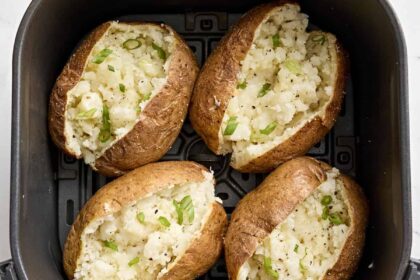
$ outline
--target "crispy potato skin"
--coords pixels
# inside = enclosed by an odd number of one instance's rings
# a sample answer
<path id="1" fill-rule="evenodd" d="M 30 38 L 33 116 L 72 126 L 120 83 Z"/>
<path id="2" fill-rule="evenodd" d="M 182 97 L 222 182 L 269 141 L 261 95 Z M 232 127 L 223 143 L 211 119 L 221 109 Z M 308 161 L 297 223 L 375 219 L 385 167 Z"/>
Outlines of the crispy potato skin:
<path id="1" fill-rule="evenodd" d="M 64 247 L 63 258 L 63 264 L 66 275 L 69 279 L 73 279 L 81 249 L 82 243 L 80 238 L 85 228 L 95 219 L 120 211 L 124 206 L 140 199 L 151 193 L 155 193 L 166 188 L 170 185 L 201 181 L 205 180 L 202 171 L 209 172 L 206 168 L 199 164 L 187 161 L 168 161 L 148 164 L 134 170 L 102 187 L 85 205 L 78 215 L 69 233 Z M 225 233 L 227 224 L 227 216 L 221 204 L 215 203 L 211 214 L 207 222 L 203 227 L 201 233 L 191 244 L 185 253 L 162 278 L 167 279 L 190 279 L 194 277 L 178 278 L 182 274 L 196 276 L 202 274 L 210 268 L 219 256 L 222 250 L 223 237 Z"/>
<path id="2" fill-rule="evenodd" d="M 260 5 L 247 12 L 222 40 L 207 60 L 197 79 L 190 107 L 189 116 L 193 127 L 207 145 L 214 153 L 219 154 L 223 153 L 219 140 L 219 130 L 228 104 L 231 98 L 237 94 L 236 87 L 238 82 L 236 77 L 240 70 L 240 63 L 245 57 L 251 46 L 257 28 L 271 10 L 287 3 L 296 4 L 296 1 L 276 1 Z M 242 166 L 231 162 L 231 166 L 241 172 L 249 172 L 253 173 L 268 172 L 272 170 L 280 164 L 296 156 L 304 155 L 311 147 L 322 139 L 332 127 L 341 108 L 346 71 L 347 59 L 343 48 L 337 44 L 338 73 L 333 96 L 324 117 L 316 117 L 306 124 L 291 137 L 271 150 Z"/>
<path id="3" fill-rule="evenodd" d="M 284 221 L 297 205 L 301 203 L 327 178 L 326 173 L 332 168 L 327 164 L 308 157 L 298 157 L 285 163 L 272 172 L 256 189 L 248 194 L 240 201 L 232 215 L 231 221 L 227 231 L 225 242 L 225 256 L 230 279 L 236 279 L 240 268 L 254 253 L 259 243 L 270 234 L 277 225 Z M 349 214 L 352 220 L 349 235 L 344 245 L 339 258 L 334 267 L 327 272 L 324 278 L 329 280 L 338 279 L 348 279 L 355 271 L 362 252 L 365 236 L 365 229 L 367 224 L 368 210 L 367 202 L 360 186 L 347 176 L 341 174 L 339 178 L 343 181 L 348 199 Z"/>
<path id="4" fill-rule="evenodd" d="M 93 169 L 106 176 L 119 176 L 139 166 L 158 160 L 168 151 L 178 135 L 184 121 L 196 77 L 198 73 L 198 66 L 194 55 L 185 42 L 173 29 L 166 25 L 158 25 L 150 23 L 131 22 L 127 24 L 137 24 L 155 25 L 167 30 L 175 36 L 175 48 L 172 55 L 167 82 L 160 92 L 151 100 L 140 115 L 139 120 L 135 125 L 132 130 L 106 150 L 92 165 Z M 67 101 L 67 92 L 73 88 L 79 81 L 90 53 L 96 43 L 112 24 L 108 22 L 103 24 L 93 31 L 70 59 L 54 86 L 50 100 L 49 128 L 54 143 L 69 155 L 75 156 L 67 147 L 64 133 L 65 113 Z"/>

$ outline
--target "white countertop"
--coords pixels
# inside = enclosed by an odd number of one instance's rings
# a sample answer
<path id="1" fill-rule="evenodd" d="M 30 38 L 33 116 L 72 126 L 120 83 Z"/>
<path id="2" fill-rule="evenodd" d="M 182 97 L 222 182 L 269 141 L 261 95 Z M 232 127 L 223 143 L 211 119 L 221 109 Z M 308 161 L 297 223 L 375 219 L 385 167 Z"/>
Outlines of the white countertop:
<path id="1" fill-rule="evenodd" d="M 9 237 L 9 198 L 10 166 L 11 103 L 12 57 L 13 46 L 16 32 L 21 19 L 30 1 L 28 0 L 1 0 L 0 19 L 0 53 L 3 53 L 0 57 L 0 131 L 3 136 L 0 142 L 0 262 L 10 258 Z M 410 125 L 411 157 L 411 171 L 413 231 L 413 236 L 412 257 L 420 259 L 420 171 L 420 127 L 420 84 L 420 17 L 418 13 L 420 10 L 420 1 L 416 0 L 390 0 L 398 16 L 404 32 L 407 46 L 408 59 L 410 102 Z"/>

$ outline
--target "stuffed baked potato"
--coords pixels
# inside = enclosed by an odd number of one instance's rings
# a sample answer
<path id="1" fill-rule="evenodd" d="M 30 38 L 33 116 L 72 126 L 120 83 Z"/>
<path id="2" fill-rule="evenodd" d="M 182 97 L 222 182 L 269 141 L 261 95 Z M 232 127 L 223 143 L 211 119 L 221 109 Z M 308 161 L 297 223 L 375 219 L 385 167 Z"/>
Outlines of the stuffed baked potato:
<path id="1" fill-rule="evenodd" d="M 81 158 L 95 170 L 107 176 L 117 176 L 142 165 L 159 159 L 166 153 L 176 138 L 183 124 L 198 68 L 195 58 L 188 46 L 173 29 L 166 25 L 136 22 L 127 23 L 121 22 L 106 22 L 94 30 L 81 44 L 72 56 L 57 80 L 50 98 L 49 123 L 50 133 L 55 144 L 68 154 L 77 158 Z"/>
<path id="2" fill-rule="evenodd" d="M 220 256 L 227 222 L 227 217 L 219 198 L 215 197 L 213 175 L 204 167 L 196 163 L 179 161 L 152 163 L 134 170 L 104 186 L 89 200 L 78 215 L 68 235 L 65 245 L 63 256 L 64 269 L 69 279 L 192 279 L 206 272 Z"/>
<path id="3" fill-rule="evenodd" d="M 267 279 L 349 279 L 356 269 L 361 256 L 365 238 L 365 231 L 368 215 L 367 201 L 360 187 L 352 180 L 327 164 L 308 157 L 299 157 L 283 164 L 274 171 L 253 191 L 248 194 L 241 200 L 232 214 L 225 241 L 225 256 L 230 279 L 236 280 Z"/>
<path id="4" fill-rule="evenodd" d="M 278 1 L 258 6 L 245 14 L 226 36 L 221 41 L 206 62 L 196 82 L 190 108 L 190 119 L 193 127 L 215 154 L 232 153 L 231 166 L 242 172 L 267 172 L 289 159 L 304 154 L 315 144 L 321 140 L 334 124 L 342 103 L 346 64 L 345 55 L 335 36 L 329 33 L 317 30 L 307 31 L 308 17 L 300 11 L 299 5 L 292 1 Z"/>

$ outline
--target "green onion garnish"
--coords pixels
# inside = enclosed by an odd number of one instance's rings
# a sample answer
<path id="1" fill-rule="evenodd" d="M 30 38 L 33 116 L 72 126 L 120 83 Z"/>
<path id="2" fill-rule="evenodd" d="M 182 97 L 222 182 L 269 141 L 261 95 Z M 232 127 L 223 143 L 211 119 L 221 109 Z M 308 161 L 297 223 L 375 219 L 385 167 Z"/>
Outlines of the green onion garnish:
<path id="1" fill-rule="evenodd" d="M 264 129 L 260 130 L 260 133 L 265 135 L 269 135 L 270 133 L 274 131 L 277 126 L 278 123 L 275 121 L 272 122 L 265 127 Z"/>
<path id="2" fill-rule="evenodd" d="M 193 222 L 195 213 L 194 214 L 194 209 L 191 196 L 187 195 L 179 202 L 173 200 L 173 204 L 175 207 L 177 214 L 177 223 L 181 225 L 183 222 L 184 213 L 186 213 L 188 217 L 188 221 L 191 223 Z"/>
<path id="3" fill-rule="evenodd" d="M 126 90 L 126 89 L 125 85 L 120 83 L 119 85 L 119 89 L 123 94 Z"/>
<path id="4" fill-rule="evenodd" d="M 108 70 L 112 72 L 115 72 L 115 68 L 111 65 L 108 65 Z"/>
<path id="5" fill-rule="evenodd" d="M 114 251 L 118 251 L 118 247 L 115 242 L 111 241 L 107 241 L 106 239 L 103 243 L 105 247 L 106 247 Z"/>
<path id="6" fill-rule="evenodd" d="M 294 248 L 294 252 L 296 252 L 297 254 L 299 246 L 297 243 Z"/>
<path id="7" fill-rule="evenodd" d="M 180 225 L 184 224 L 183 223 L 183 210 L 181 208 L 179 203 L 175 200 L 173 200 L 173 204 L 175 208 L 177 215 L 177 223 Z"/>
<path id="8" fill-rule="evenodd" d="M 273 48 L 275 49 L 280 46 L 281 41 L 280 43 L 280 41 L 279 34 L 276 34 L 272 36 L 272 38 Z"/>
<path id="9" fill-rule="evenodd" d="M 112 53 L 112 50 L 106 48 L 102 50 L 94 57 L 94 59 L 92 61 L 93 63 L 100 64 Z"/>
<path id="10" fill-rule="evenodd" d="M 161 215 L 158 219 L 161 225 L 166 226 L 164 227 L 169 227 L 171 225 L 167 218 L 166 218 L 162 216 Z"/>
<path id="11" fill-rule="evenodd" d="M 151 95 L 151 93 L 146 93 L 148 94 L 142 94 L 142 101 L 146 101 L 150 99 Z"/>
<path id="12" fill-rule="evenodd" d="M 298 61 L 290 59 L 284 62 L 285 67 L 292 73 L 295 74 L 300 74 L 301 72 L 301 67 Z"/>
<path id="13" fill-rule="evenodd" d="M 136 215 L 137 220 L 142 224 L 145 224 L 145 216 L 143 212 L 140 212 L 140 213 Z"/>
<path id="14" fill-rule="evenodd" d="M 333 213 L 329 215 L 329 218 L 330 222 L 334 224 L 334 225 L 338 225 L 343 224 L 343 222 L 339 214 L 337 213 Z"/>
<path id="15" fill-rule="evenodd" d="M 245 79 L 244 81 L 238 84 L 237 85 L 237 89 L 245 89 L 247 86 L 247 82 Z"/>
<path id="16" fill-rule="evenodd" d="M 271 258 L 267 257 L 264 257 L 263 265 L 264 267 L 265 272 L 272 277 L 277 279 L 279 276 L 278 272 L 273 269 L 272 266 L 272 262 Z"/>
<path id="17" fill-rule="evenodd" d="M 97 110 L 94 108 L 91 109 L 87 111 L 80 112 L 77 114 L 77 118 L 82 119 L 88 119 L 92 118 Z"/>
<path id="18" fill-rule="evenodd" d="M 259 98 L 265 96 L 268 92 L 271 87 L 271 84 L 269 83 L 265 83 L 260 90 L 257 96 Z"/>
<path id="19" fill-rule="evenodd" d="M 329 211 L 328 207 L 324 207 L 323 209 L 322 216 L 321 216 L 323 220 L 324 220 L 328 219 L 329 215 Z"/>
<path id="20" fill-rule="evenodd" d="M 301 273 L 303 274 L 306 270 L 306 269 L 303 264 L 301 259 L 299 262 L 299 268 Z"/>
<path id="21" fill-rule="evenodd" d="M 109 110 L 107 106 L 105 105 L 103 106 L 102 119 L 102 127 L 99 134 L 99 141 L 103 143 L 109 140 L 111 136 L 111 127 L 109 114 Z"/>
<path id="22" fill-rule="evenodd" d="M 129 39 L 122 43 L 123 48 L 128 49 L 126 50 L 131 50 L 139 48 L 141 46 L 141 42 L 136 39 Z"/>
<path id="23" fill-rule="evenodd" d="M 134 258 L 128 263 L 129 267 L 130 267 L 140 262 L 138 261 L 140 260 L 139 257 L 136 257 Z"/>
<path id="24" fill-rule="evenodd" d="M 236 116 L 232 116 L 234 117 L 230 117 L 228 121 L 225 129 L 223 135 L 232 135 L 236 129 L 238 125 L 237 118 Z"/>
<path id="25" fill-rule="evenodd" d="M 332 197 L 330 195 L 326 195 L 324 196 L 323 196 L 321 200 L 321 204 L 325 206 L 329 205 L 332 201 Z"/>
<path id="26" fill-rule="evenodd" d="M 163 59 L 165 61 L 167 57 L 166 54 L 166 52 L 160 47 L 154 43 L 152 43 L 152 48 L 157 51 L 159 58 Z"/>
<path id="27" fill-rule="evenodd" d="M 325 35 L 321 34 L 320 34 L 313 36 L 311 40 L 314 42 L 320 43 L 322 45 L 326 42 L 326 38 Z"/>

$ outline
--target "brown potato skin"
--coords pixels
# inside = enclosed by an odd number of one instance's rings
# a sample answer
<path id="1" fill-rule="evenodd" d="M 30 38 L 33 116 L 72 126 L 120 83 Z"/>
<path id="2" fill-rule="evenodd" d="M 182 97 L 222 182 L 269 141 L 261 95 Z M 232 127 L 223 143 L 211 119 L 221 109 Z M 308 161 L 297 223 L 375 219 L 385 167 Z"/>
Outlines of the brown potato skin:
<path id="1" fill-rule="evenodd" d="M 240 268 L 254 253 L 259 243 L 271 233 L 275 227 L 285 220 L 297 205 L 301 203 L 327 178 L 326 174 L 332 167 L 311 157 L 298 157 L 283 164 L 271 173 L 256 189 L 245 196 L 238 204 L 232 215 L 225 239 L 225 256 L 230 279 L 236 279 Z M 336 263 L 326 274 L 323 278 L 328 280 L 339 279 L 349 279 L 356 269 L 361 256 L 365 238 L 365 229 L 367 224 L 368 210 L 367 201 L 360 186 L 347 176 L 340 174 L 339 178 L 343 181 L 348 199 L 349 214 L 351 218 L 350 232 Z"/>
<path id="2" fill-rule="evenodd" d="M 214 153 L 219 154 L 223 152 L 219 144 L 219 131 L 224 114 L 230 99 L 237 94 L 237 75 L 240 71 L 240 63 L 245 57 L 252 44 L 255 31 L 267 14 L 273 9 L 287 3 L 296 4 L 296 1 L 284 1 L 280 0 L 260 5 L 247 12 L 222 40 L 207 60 L 198 77 L 195 85 L 189 112 L 191 123 L 196 132 L 201 136 L 206 144 Z M 324 118 L 316 117 L 306 124 L 291 137 L 271 150 L 242 166 L 231 161 L 231 166 L 241 172 L 258 173 L 271 171 L 280 164 L 296 156 L 304 155 L 311 147 L 322 139 L 332 127 L 339 113 L 342 103 L 347 61 L 346 55 L 342 47 L 337 43 L 338 71 L 332 99 L 326 110 Z M 221 103 L 216 105 L 216 100 Z"/>
<path id="3" fill-rule="evenodd" d="M 223 250 L 223 239 L 226 232 L 228 222 L 225 210 L 220 204 L 216 203 L 215 202 L 213 211 L 205 226 L 200 237 L 195 239 L 182 257 L 172 265 L 169 271 L 158 279 L 167 280 L 173 279 L 180 280 L 186 280 L 195 279 L 209 270 L 219 258 Z"/>
<path id="4" fill-rule="evenodd" d="M 63 264 L 66 275 L 69 279 L 73 279 L 82 244 L 80 238 L 84 229 L 93 220 L 121 210 L 124 206 L 140 199 L 151 193 L 155 193 L 166 188 L 170 185 L 204 181 L 203 171 L 209 172 L 204 166 L 191 161 L 167 161 L 163 162 L 151 163 L 136 169 L 107 184 L 92 196 L 79 213 L 69 232 L 64 248 L 63 257 Z M 200 235 L 193 240 L 186 252 L 169 270 L 162 278 L 167 279 L 191 279 L 194 277 L 177 278 L 181 275 L 200 275 L 207 271 L 216 261 L 222 252 L 223 239 L 227 224 L 227 216 L 222 206 L 218 203 L 214 203 L 212 212 L 207 222 L 203 227 Z"/>
<path id="5" fill-rule="evenodd" d="M 198 73 L 198 66 L 194 55 L 185 42 L 173 29 L 166 25 L 159 25 L 151 23 L 131 22 L 126 24 L 154 25 L 167 30 L 174 35 L 176 45 L 172 55 L 167 82 L 160 92 L 151 100 L 140 115 L 140 119 L 135 125 L 132 130 L 106 150 L 92 165 L 93 169 L 106 176 L 119 176 L 139 166 L 158 160 L 168 151 L 178 135 L 184 121 L 196 77 Z M 95 44 L 104 34 L 110 26 L 110 22 L 106 22 L 94 30 L 81 45 L 71 58 L 58 78 L 51 95 L 49 121 L 50 133 L 55 144 L 69 155 L 76 156 L 67 148 L 64 132 L 65 112 L 67 101 L 67 92 L 73 88 L 79 81 L 90 53 Z"/>

